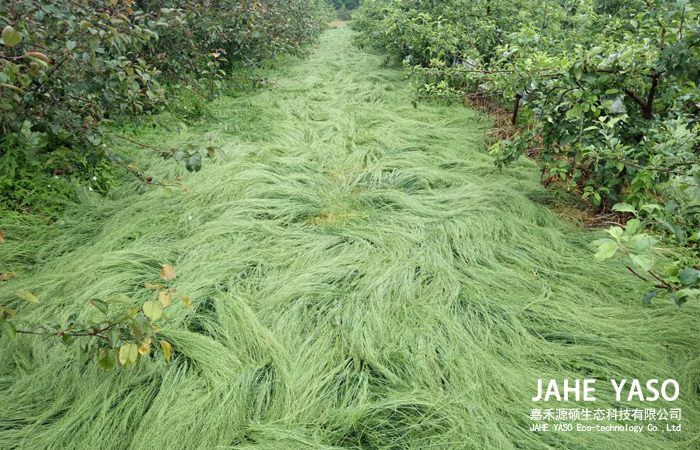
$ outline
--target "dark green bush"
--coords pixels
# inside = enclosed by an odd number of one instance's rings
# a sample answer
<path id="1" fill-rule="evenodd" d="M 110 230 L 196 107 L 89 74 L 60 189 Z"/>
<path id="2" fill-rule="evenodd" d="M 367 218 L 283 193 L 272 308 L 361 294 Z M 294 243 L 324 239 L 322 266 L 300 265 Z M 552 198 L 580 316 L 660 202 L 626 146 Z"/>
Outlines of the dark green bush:
<path id="1" fill-rule="evenodd" d="M 3 31 L 0 49 L 0 202 L 13 209 L 32 207 L 46 190 L 52 190 L 58 183 L 48 183 L 55 177 L 85 181 L 90 188 L 101 191 L 108 189 L 112 139 L 117 128 L 138 117 L 157 114 L 169 108 L 171 112 L 179 113 L 172 100 L 184 94 L 186 99 L 211 99 L 220 91 L 233 71 L 240 67 L 253 67 L 280 54 L 305 55 L 304 46 L 317 36 L 326 19 L 322 0 L 255 1 L 191 0 L 57 0 L 50 2 L 38 0 L 7 0 L 0 9 L 0 27 Z M 195 171 L 201 157 L 188 152 L 184 155 L 164 152 L 165 157 L 177 156 Z M 197 118 L 200 107 L 184 118 Z M 137 170 L 129 170 L 143 182 L 143 175 Z M 69 190 L 60 190 L 60 196 L 67 195 Z"/>
<path id="2" fill-rule="evenodd" d="M 342 8 L 337 11 L 337 16 L 339 20 L 344 21 L 348 21 L 352 20 L 352 13 L 349 9 Z"/>

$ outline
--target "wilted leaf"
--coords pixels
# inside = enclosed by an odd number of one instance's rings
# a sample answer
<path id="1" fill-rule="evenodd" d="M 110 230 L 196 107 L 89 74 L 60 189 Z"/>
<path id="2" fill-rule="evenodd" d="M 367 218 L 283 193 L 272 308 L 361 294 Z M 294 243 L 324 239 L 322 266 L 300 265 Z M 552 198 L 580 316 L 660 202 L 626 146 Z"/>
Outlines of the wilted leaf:
<path id="1" fill-rule="evenodd" d="M 151 337 L 147 337 L 141 344 L 140 349 L 139 347 L 139 352 L 142 356 L 146 356 L 148 353 L 150 349 L 150 345 L 152 340 Z"/>
<path id="2" fill-rule="evenodd" d="M 15 293 L 17 297 L 31 303 L 39 303 L 39 299 L 30 292 L 25 290 L 17 290 Z"/>
<path id="3" fill-rule="evenodd" d="M 143 308 L 144 313 L 147 317 L 153 321 L 158 320 L 162 316 L 163 310 L 163 306 L 160 302 L 152 301 L 148 301 L 144 303 Z"/>
<path id="4" fill-rule="evenodd" d="M 0 273 L 0 281 L 8 281 L 17 275 L 16 274 L 15 272 L 7 272 L 5 273 Z"/>
<path id="5" fill-rule="evenodd" d="M 5 313 L 12 317 L 16 315 L 16 313 L 14 309 L 7 307 L 0 307 L 0 318 L 2 318 L 2 314 Z"/>
<path id="6" fill-rule="evenodd" d="M 165 281 L 169 281 L 175 278 L 176 277 L 176 273 L 175 269 L 171 266 L 167 264 L 163 264 L 162 269 L 160 273 L 161 278 L 165 280 Z"/>
<path id="7" fill-rule="evenodd" d="M 124 345 L 120 348 L 119 355 L 119 362 L 123 367 L 127 367 L 132 364 L 136 362 L 139 353 L 139 349 L 137 345 L 130 343 Z"/>
<path id="8" fill-rule="evenodd" d="M 160 344 L 164 352 L 164 355 L 167 361 L 169 361 L 171 357 L 171 354 L 172 348 L 170 343 L 164 340 L 160 340 Z"/>
<path id="9" fill-rule="evenodd" d="M 188 309 L 191 308 L 191 301 L 189 297 L 185 294 L 180 293 L 178 296 L 179 301 L 183 303 L 187 306 Z"/>
<path id="10" fill-rule="evenodd" d="M 2 230 L 0 230 L 0 243 L 4 243 L 5 242 L 5 238 L 4 234 Z"/>
<path id="11" fill-rule="evenodd" d="M 169 293 L 164 291 L 160 291 L 158 294 L 158 299 L 161 304 L 162 304 L 163 308 L 166 308 L 171 304 L 172 300 L 172 295 Z"/>

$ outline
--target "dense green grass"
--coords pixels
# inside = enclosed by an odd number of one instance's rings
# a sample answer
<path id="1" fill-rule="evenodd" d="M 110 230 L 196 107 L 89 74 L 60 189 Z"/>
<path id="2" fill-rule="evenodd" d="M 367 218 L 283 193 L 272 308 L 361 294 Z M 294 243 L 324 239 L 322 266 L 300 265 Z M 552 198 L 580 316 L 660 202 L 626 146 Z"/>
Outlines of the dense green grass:
<path id="1" fill-rule="evenodd" d="M 273 75 L 280 88 L 216 102 L 217 119 L 177 135 L 151 134 L 144 139 L 169 144 L 197 141 L 212 132 L 222 149 L 217 159 L 185 180 L 192 193 L 167 199 L 156 189 L 141 197 L 122 186 L 106 200 L 89 193 L 57 223 L 49 227 L 15 215 L 1 218 L 8 241 L 0 250 L 0 271 L 14 269 L 20 275 L 0 290 L 0 304 L 14 303 L 13 290 L 27 287 L 42 299 L 42 305 L 22 305 L 19 314 L 29 319 L 98 315 L 87 300 L 127 292 L 138 302 L 146 298 L 142 283 L 156 280 L 160 262 L 173 264 L 178 272 L 176 287 L 194 299 L 193 310 L 173 306 L 174 325 L 166 334 L 176 350 L 173 363 L 150 359 L 136 372 L 77 368 L 74 351 L 30 336 L 0 341 L 0 449 L 486 449 L 665 449 L 696 440 L 700 429 L 697 386 L 700 382 L 697 327 L 700 310 L 694 303 L 677 310 L 665 305 L 639 308 L 639 286 L 618 264 L 595 264 L 588 244 L 596 236 L 568 225 L 531 199 L 543 197 L 534 166 L 525 162 L 499 173 L 482 148 L 489 119 L 458 106 L 410 105 L 400 71 L 381 67 L 382 57 L 351 48 L 349 29 L 329 30 L 309 61 L 288 61 Z M 564 404 L 568 408 L 683 407 L 682 433 L 528 432 L 537 378 L 598 378 L 596 403 Z M 616 403 L 607 378 L 679 379 L 683 392 L 675 403 Z M 185 173 L 183 168 L 143 154 L 138 163 L 160 177 Z"/>

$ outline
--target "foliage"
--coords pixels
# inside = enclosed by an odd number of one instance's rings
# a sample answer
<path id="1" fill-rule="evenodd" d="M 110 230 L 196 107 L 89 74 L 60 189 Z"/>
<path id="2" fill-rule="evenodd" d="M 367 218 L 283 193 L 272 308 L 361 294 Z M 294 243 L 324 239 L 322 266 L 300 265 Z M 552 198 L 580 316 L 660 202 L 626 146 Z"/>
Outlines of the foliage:
<path id="1" fill-rule="evenodd" d="M 491 151 L 500 167 L 514 162 L 527 153 L 536 152 L 546 185 L 555 180 L 578 192 L 597 209 L 623 202 L 642 212 L 649 203 L 658 206 L 650 220 L 642 224 L 651 230 L 668 232 L 677 245 L 694 247 L 694 240 L 683 236 L 695 236 L 699 200 L 700 150 L 700 2 L 687 0 L 615 2 L 598 0 L 576 2 L 492 1 L 469 2 L 458 0 L 436 3 L 425 1 L 406 2 L 385 0 L 365 3 L 353 25 L 360 31 L 359 45 L 379 45 L 403 60 L 409 74 L 416 80 L 419 95 L 446 99 L 474 95 L 499 99 L 512 109 L 512 124 L 518 126 L 513 138 L 496 143 Z"/>
<path id="2" fill-rule="evenodd" d="M 167 111 L 176 112 L 177 98 L 184 92 L 191 92 L 200 99 L 212 99 L 237 67 L 257 65 L 281 54 L 305 55 L 304 46 L 317 36 L 322 27 L 322 0 L 291 0 L 286 2 L 209 0 L 204 3 L 187 0 L 150 1 L 146 0 L 60 0 L 49 3 L 37 0 L 8 0 L 0 10 L 0 27 L 3 31 L 0 49 L 0 198 L 14 209 L 36 204 L 35 194 L 54 187 L 50 180 L 55 176 L 72 179 L 100 181 L 86 186 L 104 193 L 112 183 L 109 160 L 113 158 L 114 139 L 120 137 L 115 131 L 126 122 Z M 167 149 L 159 151 L 172 158 L 179 150 Z M 152 122 L 170 128 L 172 121 L 166 118 L 167 123 Z"/>
<path id="3" fill-rule="evenodd" d="M 338 10 L 350 10 L 357 9 L 360 4 L 360 0 L 327 0 L 328 5 Z"/>
<path id="4" fill-rule="evenodd" d="M 163 282 L 152 284 L 147 282 L 144 288 L 155 291 L 154 299 L 135 306 L 125 294 L 105 300 L 93 299 L 89 302 L 104 317 L 82 321 L 72 315 L 65 321 L 54 320 L 37 324 L 28 325 L 28 329 L 17 329 L 16 324 L 22 322 L 16 315 L 16 311 L 10 307 L 0 306 L 0 335 L 13 340 L 18 334 L 43 336 L 47 338 L 59 338 L 67 348 L 78 342 L 79 365 L 83 365 L 89 361 L 95 362 L 104 370 L 111 370 L 118 367 L 140 366 L 143 357 L 149 354 L 152 345 L 160 345 L 166 360 L 171 358 L 172 346 L 167 340 L 158 338 L 158 334 L 169 320 L 165 311 L 175 298 L 190 308 L 192 303 L 186 294 L 179 293 L 168 285 L 176 276 L 175 268 L 163 263 L 160 275 Z M 24 290 L 17 290 L 15 294 L 18 298 L 30 303 L 39 304 L 40 300 L 31 292 Z M 14 272 L 0 273 L 0 285 L 16 276 Z"/>
<path id="5" fill-rule="evenodd" d="M 337 14 L 338 20 L 344 21 L 348 21 L 352 20 L 352 11 L 345 8 L 342 8 L 337 11 Z"/>
<path id="6" fill-rule="evenodd" d="M 408 108 L 402 72 L 381 66 L 384 56 L 352 47 L 348 27 L 327 32 L 309 60 L 288 62 L 264 74 L 280 84 L 274 91 L 226 97 L 210 106 L 219 121 L 208 121 L 174 136 L 158 128 L 139 137 L 149 143 L 171 139 L 176 146 L 210 132 L 229 145 L 227 155 L 187 178 L 192 194 L 163 201 L 158 192 L 124 196 L 124 186 L 100 202 L 71 204 L 60 227 L 30 222 L 26 215 L 4 216 L 0 223 L 8 238 L 0 251 L 0 264 L 19 273 L 0 290 L 0 304 L 12 303 L 15 289 L 31 289 L 43 302 L 19 307 L 17 314 L 39 322 L 45 315 L 98 314 L 86 301 L 124 291 L 139 304 L 151 299 L 141 287 L 168 261 L 178 269 L 177 288 L 197 299 L 190 310 L 178 304 L 167 309 L 173 325 L 162 332 L 178 356 L 168 365 L 159 357 L 132 371 L 101 372 L 96 366 L 79 369 L 58 341 L 53 347 L 40 339 L 0 339 L 1 410 L 0 443 L 26 450 L 210 450 L 351 450 L 624 449 L 665 450 L 686 444 L 700 431 L 697 389 L 700 336 L 687 331 L 698 324 L 700 302 L 685 303 L 681 313 L 654 305 L 641 317 L 628 310 L 640 288 L 624 269 L 611 262 L 592 264 L 588 247 L 591 233 L 569 225 L 533 200 L 544 194 L 532 164 L 496 170 L 483 150 L 483 133 L 489 131 L 490 120 L 470 110 L 433 103 Z M 677 379 L 683 390 L 676 402 L 654 401 L 653 408 L 683 408 L 683 433 L 532 433 L 529 413 L 538 379 L 598 378 L 595 402 L 572 402 L 567 407 L 593 410 L 651 408 L 649 402 L 617 400 L 608 379 L 622 376 L 628 379 Z M 136 162 L 163 179 L 185 171 L 145 152 Z"/>

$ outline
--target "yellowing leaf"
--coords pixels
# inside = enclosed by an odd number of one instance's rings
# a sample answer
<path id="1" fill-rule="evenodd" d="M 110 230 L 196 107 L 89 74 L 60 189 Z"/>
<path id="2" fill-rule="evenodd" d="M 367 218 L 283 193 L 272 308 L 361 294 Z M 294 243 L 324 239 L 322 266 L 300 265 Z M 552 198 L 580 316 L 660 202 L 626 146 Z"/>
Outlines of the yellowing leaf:
<path id="1" fill-rule="evenodd" d="M 128 169 L 135 172 L 139 172 L 141 171 L 139 167 L 133 164 L 129 164 L 128 166 L 127 164 L 127 169 Z"/>
<path id="2" fill-rule="evenodd" d="M 17 297 L 31 303 L 39 303 L 39 299 L 30 292 L 25 290 L 17 290 L 15 293 Z"/>
<path id="3" fill-rule="evenodd" d="M 148 289 L 159 289 L 163 288 L 163 284 L 161 283 L 152 284 L 148 282 L 145 283 L 145 288 Z"/>
<path id="4" fill-rule="evenodd" d="M 144 303 L 143 308 L 144 313 L 147 317 L 153 321 L 158 320 L 162 316 L 163 310 L 163 306 L 161 303 L 154 301 L 148 301 Z"/>
<path id="5" fill-rule="evenodd" d="M 188 309 L 191 308 L 191 301 L 189 297 L 185 294 L 180 293 L 179 295 L 178 293 L 178 299 L 187 306 Z"/>
<path id="6" fill-rule="evenodd" d="M 16 314 L 15 310 L 12 309 L 7 307 L 0 307 L 0 318 L 1 318 L 3 313 L 5 313 L 9 315 L 10 316 L 15 316 Z"/>
<path id="7" fill-rule="evenodd" d="M 170 281 L 176 277 L 176 272 L 174 268 L 172 266 L 167 264 L 163 264 L 162 269 L 160 273 L 161 278 L 162 278 L 166 281 Z"/>
<path id="8" fill-rule="evenodd" d="M 139 352 L 139 348 L 135 344 L 129 343 L 121 347 L 119 353 L 119 362 L 123 367 L 127 367 L 132 364 L 137 360 Z"/>
<path id="9" fill-rule="evenodd" d="M 142 343 L 140 349 L 139 347 L 139 352 L 142 356 L 146 356 L 148 353 L 150 349 L 151 339 L 152 341 L 151 337 L 147 337 Z"/>
<path id="10" fill-rule="evenodd" d="M 17 275 L 16 274 L 15 272 L 7 272 L 5 273 L 0 273 L 0 281 L 8 281 Z"/>
<path id="11" fill-rule="evenodd" d="M 161 304 L 162 304 L 163 308 L 166 308 L 171 304 L 172 300 L 172 295 L 169 293 L 162 291 L 161 290 L 158 294 L 158 299 Z"/>
<path id="12" fill-rule="evenodd" d="M 170 343 L 164 340 L 160 340 L 160 344 L 164 352 L 164 355 L 167 361 L 169 361 L 171 357 L 171 354 L 172 348 Z"/>

